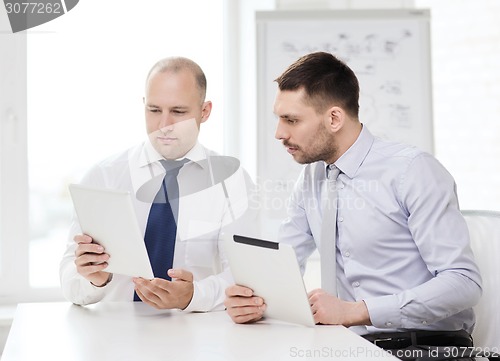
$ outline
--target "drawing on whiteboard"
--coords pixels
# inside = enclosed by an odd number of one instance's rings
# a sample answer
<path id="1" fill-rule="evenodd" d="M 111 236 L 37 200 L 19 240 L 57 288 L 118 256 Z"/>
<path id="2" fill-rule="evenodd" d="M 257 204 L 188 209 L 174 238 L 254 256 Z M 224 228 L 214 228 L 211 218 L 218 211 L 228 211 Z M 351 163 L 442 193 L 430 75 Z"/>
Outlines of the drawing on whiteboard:
<path id="1" fill-rule="evenodd" d="M 397 95 L 401 95 L 402 91 L 401 86 L 401 82 L 396 80 L 392 81 L 388 81 L 380 86 L 380 90 L 386 93 L 387 94 Z"/>
<path id="2" fill-rule="evenodd" d="M 359 39 L 346 33 L 340 33 L 330 41 L 325 42 L 318 44 L 305 43 L 299 44 L 289 40 L 284 40 L 281 47 L 284 52 L 289 54 L 290 59 L 295 59 L 302 54 L 319 51 L 323 51 L 342 55 L 342 60 L 348 63 L 353 59 L 365 59 L 370 62 L 378 60 L 385 60 L 397 56 L 400 51 L 401 45 L 412 37 L 412 32 L 406 29 L 401 32 L 401 36 L 394 38 L 384 38 L 374 33 L 369 33 L 363 36 Z M 358 73 L 364 70 L 369 72 L 372 66 L 368 65 L 363 69 L 357 69 Z"/>
<path id="3" fill-rule="evenodd" d="M 410 111 L 410 107 L 405 105 L 397 104 L 389 104 L 391 117 L 391 125 L 395 127 L 402 128 L 410 128 L 411 126 Z"/>
<path id="4" fill-rule="evenodd" d="M 363 31 L 354 29 L 349 32 L 344 30 L 336 32 L 332 29 L 307 38 L 291 32 L 281 34 L 273 51 L 277 53 L 285 66 L 305 54 L 318 51 L 330 52 L 343 60 L 351 67 L 358 77 L 361 89 L 360 100 L 360 117 L 377 135 L 389 138 L 396 132 L 394 128 L 411 130 L 414 120 L 412 106 L 412 101 L 409 96 L 412 92 L 406 88 L 412 83 L 404 80 L 412 66 L 412 59 L 408 55 L 416 40 L 414 34 L 415 30 L 405 26 L 396 31 L 392 29 L 388 31 L 381 28 L 377 31 L 372 30 L 377 27 L 369 27 Z"/>

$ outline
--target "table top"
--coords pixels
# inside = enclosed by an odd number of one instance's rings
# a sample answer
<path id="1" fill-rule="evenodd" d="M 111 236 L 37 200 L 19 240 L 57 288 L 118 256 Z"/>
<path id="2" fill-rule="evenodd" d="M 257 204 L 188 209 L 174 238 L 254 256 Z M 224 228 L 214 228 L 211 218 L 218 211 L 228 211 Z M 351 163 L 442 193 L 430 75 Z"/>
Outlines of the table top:
<path id="1" fill-rule="evenodd" d="M 44 360 L 134 361 L 177 360 L 239 360 L 312 360 L 345 359 L 368 360 L 398 360 L 386 352 L 342 326 L 326 326 L 306 327 L 267 319 L 257 323 L 242 325 L 234 324 L 225 312 L 189 313 L 173 310 L 157 310 L 140 302 L 112 302 L 80 307 L 69 303 L 30 303 L 18 305 L 1 361 Z"/>

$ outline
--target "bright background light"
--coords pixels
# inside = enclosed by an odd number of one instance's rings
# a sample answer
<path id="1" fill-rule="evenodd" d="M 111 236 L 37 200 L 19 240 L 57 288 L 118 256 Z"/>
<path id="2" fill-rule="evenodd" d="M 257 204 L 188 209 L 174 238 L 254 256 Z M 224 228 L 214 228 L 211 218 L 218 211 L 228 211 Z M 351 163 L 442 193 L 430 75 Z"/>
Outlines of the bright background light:
<path id="1" fill-rule="evenodd" d="M 30 284 L 34 287 L 59 287 L 58 265 L 65 247 L 72 206 L 67 189 L 69 183 L 78 181 L 86 170 L 99 160 L 133 146 L 146 139 L 142 99 L 147 72 L 158 59 L 176 55 L 188 57 L 196 61 L 206 73 L 208 84 L 207 99 L 213 100 L 213 110 L 209 121 L 202 124 L 200 140 L 209 148 L 221 153 L 224 135 L 222 110 L 223 56 L 223 0 L 151 1 L 146 2 L 107 0 L 103 1 L 80 1 L 76 8 L 65 15 L 30 32 L 28 39 L 28 144 L 30 199 Z"/>

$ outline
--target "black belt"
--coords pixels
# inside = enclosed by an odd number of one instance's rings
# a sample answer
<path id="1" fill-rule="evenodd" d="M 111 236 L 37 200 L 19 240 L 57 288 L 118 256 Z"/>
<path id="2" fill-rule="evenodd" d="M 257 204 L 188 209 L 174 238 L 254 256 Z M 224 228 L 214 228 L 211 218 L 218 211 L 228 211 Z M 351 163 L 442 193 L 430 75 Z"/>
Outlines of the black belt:
<path id="1" fill-rule="evenodd" d="M 364 338 L 381 348 L 389 350 L 394 349 L 403 349 L 412 346 L 448 346 L 469 347 L 473 346 L 472 337 L 465 330 L 455 331 L 425 331 L 420 331 L 397 332 L 387 333 L 379 333 L 363 335 Z"/>

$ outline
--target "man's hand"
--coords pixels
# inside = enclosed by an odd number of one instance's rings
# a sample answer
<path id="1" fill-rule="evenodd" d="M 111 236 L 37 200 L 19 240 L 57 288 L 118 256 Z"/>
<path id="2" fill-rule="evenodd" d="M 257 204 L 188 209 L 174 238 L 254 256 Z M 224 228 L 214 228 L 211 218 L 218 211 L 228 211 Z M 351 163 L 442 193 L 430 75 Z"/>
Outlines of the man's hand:
<path id="1" fill-rule="evenodd" d="M 338 325 L 343 325 L 347 327 L 358 325 L 371 325 L 368 310 L 364 302 L 363 301 L 351 302 L 344 301 L 334 296 L 327 293 L 323 290 L 319 289 L 315 289 L 308 294 L 310 303 L 314 318 L 315 323 Z"/>
<path id="2" fill-rule="evenodd" d="M 157 309 L 185 309 L 190 303 L 194 293 L 193 274 L 188 271 L 180 269 L 170 269 L 167 274 L 172 278 L 172 282 L 158 277 L 151 280 L 147 280 L 142 278 L 134 278 L 135 290 L 137 294 L 143 302 Z"/>
<path id="3" fill-rule="evenodd" d="M 236 323 L 244 323 L 255 322 L 261 319 L 266 308 L 266 305 L 261 297 L 255 296 L 253 295 L 253 291 L 249 288 L 237 285 L 234 285 L 227 288 L 225 292 L 226 294 L 226 298 L 224 304 L 226 306 L 227 312 L 231 318 Z"/>
<path id="4" fill-rule="evenodd" d="M 93 243 L 93 239 L 89 236 L 84 234 L 74 236 L 74 240 L 78 245 L 75 251 L 75 261 L 77 272 L 96 286 L 100 287 L 106 284 L 110 280 L 111 274 L 103 271 L 108 265 L 109 255 L 105 251 L 104 247 L 96 243 Z"/>

